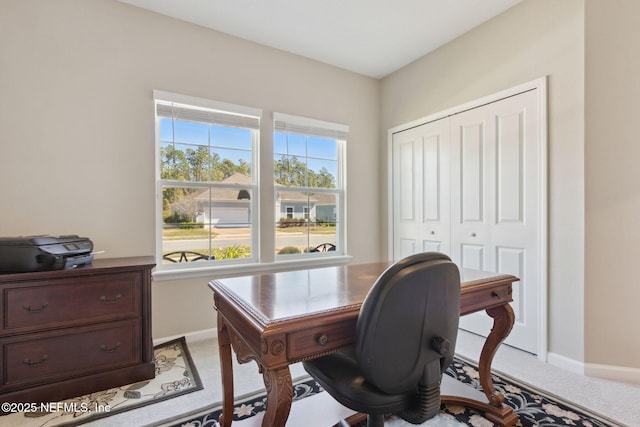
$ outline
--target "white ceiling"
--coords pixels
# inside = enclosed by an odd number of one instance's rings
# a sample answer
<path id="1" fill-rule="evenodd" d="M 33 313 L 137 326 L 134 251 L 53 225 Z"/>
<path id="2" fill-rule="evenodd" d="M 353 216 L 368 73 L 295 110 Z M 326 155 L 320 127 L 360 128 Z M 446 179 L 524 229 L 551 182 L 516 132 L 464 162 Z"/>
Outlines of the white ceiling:
<path id="1" fill-rule="evenodd" d="M 521 2 L 523 0 L 118 0 L 125 3 L 207 27 L 229 34 L 339 67 L 374 78 L 381 78 L 406 65 Z"/>

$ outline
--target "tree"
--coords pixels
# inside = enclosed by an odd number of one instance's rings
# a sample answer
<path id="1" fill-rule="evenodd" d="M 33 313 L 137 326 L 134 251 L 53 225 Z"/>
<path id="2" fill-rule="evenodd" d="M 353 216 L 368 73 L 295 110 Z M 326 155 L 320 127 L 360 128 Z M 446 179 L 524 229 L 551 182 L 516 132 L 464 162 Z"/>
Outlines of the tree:
<path id="1" fill-rule="evenodd" d="M 288 157 L 283 155 L 280 159 L 274 161 L 274 172 L 275 180 L 279 185 L 298 187 L 312 187 L 335 188 L 335 177 L 323 166 L 318 173 L 308 168 L 306 164 L 295 156 Z"/>
<path id="2" fill-rule="evenodd" d="M 176 150 L 173 145 L 162 146 L 160 151 L 161 161 L 161 178 L 163 179 L 184 180 L 188 178 L 189 172 L 189 166 L 184 152 L 180 150 Z"/>
<path id="3" fill-rule="evenodd" d="M 188 190 L 183 196 L 176 199 L 171 205 L 171 211 L 173 211 L 169 214 L 175 217 L 180 219 L 174 222 L 196 222 L 196 219 L 198 204 L 195 199 L 196 191 Z"/>
<path id="4" fill-rule="evenodd" d="M 319 172 L 318 177 L 318 187 L 329 188 L 335 188 L 336 184 L 335 181 L 335 177 L 331 174 L 329 172 L 325 167 L 322 167 Z"/>
<path id="5" fill-rule="evenodd" d="M 211 159 L 209 153 L 208 147 L 201 146 L 194 150 L 189 147 L 186 151 L 186 156 L 189 167 L 189 178 L 193 181 L 207 181 L 209 177 Z"/>
<path id="6" fill-rule="evenodd" d="M 180 150 L 176 150 L 173 145 L 162 146 L 160 151 L 161 163 L 161 178 L 171 180 L 179 180 L 177 181 L 187 180 L 189 176 L 189 167 L 187 159 L 184 152 Z M 173 202 L 185 196 L 186 192 L 183 188 L 170 188 L 163 189 L 163 218 L 172 214 L 171 207 Z"/>

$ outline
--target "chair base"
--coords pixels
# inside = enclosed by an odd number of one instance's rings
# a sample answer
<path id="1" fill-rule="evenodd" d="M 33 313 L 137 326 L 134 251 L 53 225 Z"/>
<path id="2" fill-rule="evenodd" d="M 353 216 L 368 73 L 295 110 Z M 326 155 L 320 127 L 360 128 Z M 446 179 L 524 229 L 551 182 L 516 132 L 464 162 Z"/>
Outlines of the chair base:
<path id="1" fill-rule="evenodd" d="M 366 425 L 367 421 L 367 414 L 361 413 L 356 413 L 342 420 L 338 423 L 332 427 L 345 427 L 362 426 Z"/>
<path id="2" fill-rule="evenodd" d="M 483 416 L 492 422 L 497 426 L 502 427 L 510 427 L 515 425 L 519 420 L 512 408 L 504 404 L 499 407 L 496 407 L 489 404 L 462 397 L 446 395 L 441 396 L 442 404 L 452 404 L 475 409 L 481 412 Z M 365 425 L 367 418 L 367 414 L 361 413 L 355 413 L 336 424 L 332 427 L 352 427 L 358 425 Z"/>

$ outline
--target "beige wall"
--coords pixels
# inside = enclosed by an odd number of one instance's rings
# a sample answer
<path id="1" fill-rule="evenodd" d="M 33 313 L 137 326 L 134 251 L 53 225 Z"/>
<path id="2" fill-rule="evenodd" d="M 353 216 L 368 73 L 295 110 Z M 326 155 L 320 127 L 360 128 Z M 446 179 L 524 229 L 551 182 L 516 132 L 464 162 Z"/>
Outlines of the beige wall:
<path id="1" fill-rule="evenodd" d="M 548 76 L 548 143 L 549 265 L 548 294 L 549 352 L 576 361 L 583 361 L 584 353 L 584 187 L 584 6 L 582 0 L 527 0 L 521 4 L 434 52 L 418 60 L 383 80 L 381 100 L 382 166 L 386 171 L 387 143 L 385 134 L 387 129 L 543 76 Z"/>
<path id="2" fill-rule="evenodd" d="M 43 234 L 80 234 L 90 237 L 98 250 L 105 250 L 108 257 L 155 254 L 154 120 L 152 90 L 157 89 L 264 109 L 262 141 L 266 155 L 272 144 L 270 119 L 273 110 L 349 125 L 348 158 L 348 248 L 356 263 L 379 260 L 379 189 L 370 183 L 380 182 L 378 145 L 379 81 L 119 3 L 114 0 L 2 0 L 0 8 L 0 236 Z M 206 287 L 209 277 L 153 283 L 153 337 L 169 336 L 214 327 L 211 291 Z"/>
<path id="3" fill-rule="evenodd" d="M 586 136 L 585 141 L 586 163 L 586 258 L 585 305 L 586 315 L 585 357 L 587 361 L 597 364 L 640 367 L 640 286 L 638 282 L 640 261 L 640 145 L 638 129 L 640 90 L 640 56 L 638 48 L 640 37 L 640 3 L 636 0 L 618 0 L 614 2 L 599 0 L 586 0 Z"/>
<path id="4" fill-rule="evenodd" d="M 640 212 L 638 148 L 634 131 L 640 62 L 635 43 L 640 31 L 633 20 L 640 12 L 637 0 L 562 0 L 529 0 L 379 82 L 322 64 L 108 0 L 3 0 L 0 7 L 0 235 L 79 233 L 90 237 L 108 256 L 153 255 L 155 246 L 153 157 L 154 143 L 152 89 L 158 89 L 265 109 L 262 143 L 271 148 L 269 116 L 274 111 L 307 116 L 350 125 L 348 191 L 349 248 L 355 262 L 373 261 L 386 256 L 386 201 L 387 129 L 542 76 L 548 76 L 549 237 L 549 350 L 556 356 L 594 364 L 640 367 L 640 315 L 638 309 L 640 286 L 635 285 L 635 248 L 640 232 L 636 224 Z M 155 338 L 210 328 L 215 324 L 207 278 L 154 282 L 153 317 Z"/>

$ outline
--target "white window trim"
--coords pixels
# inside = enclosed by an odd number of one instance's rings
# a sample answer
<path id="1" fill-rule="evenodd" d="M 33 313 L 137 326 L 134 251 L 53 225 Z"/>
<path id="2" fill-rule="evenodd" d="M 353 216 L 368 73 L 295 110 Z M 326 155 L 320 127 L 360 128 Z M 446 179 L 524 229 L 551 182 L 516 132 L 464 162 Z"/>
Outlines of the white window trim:
<path id="1" fill-rule="evenodd" d="M 273 117 L 276 130 L 284 130 L 312 135 L 332 137 L 344 140 L 349 130 L 349 126 L 341 124 L 334 123 L 282 113 L 274 112 Z"/>
<path id="2" fill-rule="evenodd" d="M 259 108 L 250 107 L 195 97 L 157 90 L 153 90 L 153 94 L 154 100 L 159 100 L 176 103 L 216 110 L 243 115 L 262 118 L 263 110 Z"/>
<path id="3" fill-rule="evenodd" d="M 239 275 L 245 275 L 283 271 L 288 271 L 309 268 L 313 268 L 328 267 L 347 264 L 352 261 L 351 255 L 340 255 L 338 256 L 317 256 L 282 260 L 281 258 L 274 262 L 268 263 L 260 263 L 236 265 L 210 266 L 195 267 L 191 266 L 183 269 L 153 271 L 153 280 L 160 281 L 182 279 L 201 277 L 206 277 L 212 280 L 214 279 Z"/>

